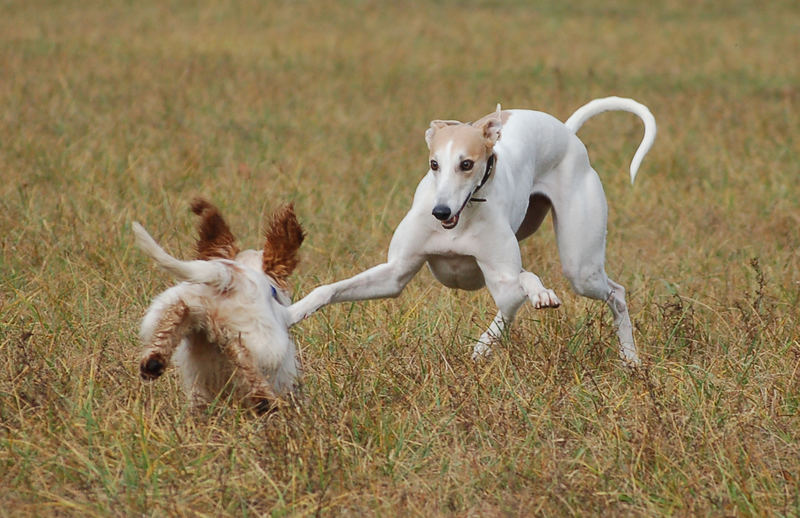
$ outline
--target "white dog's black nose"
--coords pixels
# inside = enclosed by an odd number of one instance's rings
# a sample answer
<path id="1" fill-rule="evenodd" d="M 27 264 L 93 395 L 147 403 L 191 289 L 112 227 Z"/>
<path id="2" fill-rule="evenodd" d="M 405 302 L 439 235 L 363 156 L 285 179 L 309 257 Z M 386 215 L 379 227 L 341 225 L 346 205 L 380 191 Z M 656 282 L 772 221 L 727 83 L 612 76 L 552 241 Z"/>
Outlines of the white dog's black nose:
<path id="1" fill-rule="evenodd" d="M 444 221 L 450 218 L 451 212 L 450 208 L 444 205 L 436 205 L 432 210 L 432 214 L 437 220 Z"/>

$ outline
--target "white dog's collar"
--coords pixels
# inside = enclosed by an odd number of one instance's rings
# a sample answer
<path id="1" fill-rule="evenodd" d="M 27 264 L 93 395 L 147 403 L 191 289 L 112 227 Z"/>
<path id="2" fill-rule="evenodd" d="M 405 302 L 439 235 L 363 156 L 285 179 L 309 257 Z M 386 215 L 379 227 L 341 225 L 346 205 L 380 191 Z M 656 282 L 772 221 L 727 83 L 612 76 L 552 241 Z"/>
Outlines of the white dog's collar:
<path id="1" fill-rule="evenodd" d="M 484 198 L 474 198 L 474 194 L 483 187 L 488 180 L 494 168 L 496 160 L 496 155 L 493 153 L 487 161 L 486 168 L 483 178 L 475 189 L 470 197 L 469 201 L 482 202 L 488 201 Z"/>

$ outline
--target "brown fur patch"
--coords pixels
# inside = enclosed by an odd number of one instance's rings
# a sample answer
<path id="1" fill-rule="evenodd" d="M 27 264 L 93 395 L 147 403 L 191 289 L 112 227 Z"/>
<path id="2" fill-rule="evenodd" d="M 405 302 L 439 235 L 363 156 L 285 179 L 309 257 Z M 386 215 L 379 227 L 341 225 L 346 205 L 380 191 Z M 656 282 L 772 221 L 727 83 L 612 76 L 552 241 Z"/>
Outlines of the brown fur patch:
<path id="1" fill-rule="evenodd" d="M 305 237 L 305 234 L 295 215 L 293 204 L 288 204 L 275 211 L 265 233 L 266 241 L 263 250 L 262 267 L 264 272 L 273 278 L 285 290 L 288 286 L 287 279 L 299 263 L 298 251 Z"/>
<path id="2" fill-rule="evenodd" d="M 225 345 L 222 350 L 231 361 L 245 380 L 249 386 L 249 391 L 248 396 L 256 410 L 260 413 L 265 413 L 277 405 L 278 399 L 267 382 L 265 382 L 256 365 L 249 350 L 241 343 L 241 336 L 232 340 Z"/>
<path id="3" fill-rule="evenodd" d="M 183 301 L 180 300 L 165 310 L 149 342 L 144 349 L 140 365 L 140 374 L 143 379 L 155 379 L 161 375 L 169 362 L 175 350 L 183 337 L 188 320 L 189 308 Z"/>
<path id="4" fill-rule="evenodd" d="M 206 200 L 198 197 L 191 201 L 191 211 L 201 217 L 198 227 L 199 238 L 196 244 L 196 259 L 207 260 L 215 258 L 234 259 L 240 250 L 235 243 L 235 238 L 227 224 L 216 207 Z"/>

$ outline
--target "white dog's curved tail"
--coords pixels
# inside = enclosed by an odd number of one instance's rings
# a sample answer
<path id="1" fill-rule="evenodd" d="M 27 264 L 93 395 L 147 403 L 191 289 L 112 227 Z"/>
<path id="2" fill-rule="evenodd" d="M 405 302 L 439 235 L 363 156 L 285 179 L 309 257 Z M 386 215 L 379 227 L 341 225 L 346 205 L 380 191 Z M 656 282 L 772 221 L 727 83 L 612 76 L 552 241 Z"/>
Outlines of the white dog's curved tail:
<path id="1" fill-rule="evenodd" d="M 222 291 L 228 288 L 232 281 L 232 276 L 229 268 L 217 260 L 209 261 L 199 260 L 183 261 L 175 258 L 164 251 L 138 222 L 133 222 L 132 226 L 138 247 L 153 259 L 165 270 L 181 281 L 206 284 Z"/>
<path id="2" fill-rule="evenodd" d="M 633 183 L 642 161 L 653 145 L 657 131 L 655 119 L 647 107 L 631 99 L 616 97 L 608 97 L 591 101 L 574 112 L 564 124 L 573 132 L 576 132 L 588 119 L 605 111 L 624 111 L 632 113 L 642 119 L 645 127 L 644 137 L 635 154 L 631 163 L 630 169 L 631 183 Z"/>

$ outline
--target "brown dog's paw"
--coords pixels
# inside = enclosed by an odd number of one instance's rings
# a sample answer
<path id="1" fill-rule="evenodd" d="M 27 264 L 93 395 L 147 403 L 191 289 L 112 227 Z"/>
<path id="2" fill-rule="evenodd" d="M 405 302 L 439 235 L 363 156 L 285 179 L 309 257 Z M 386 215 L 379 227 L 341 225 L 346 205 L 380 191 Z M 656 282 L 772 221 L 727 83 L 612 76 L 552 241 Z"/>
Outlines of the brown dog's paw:
<path id="1" fill-rule="evenodd" d="M 262 392 L 256 392 L 249 396 L 253 411 L 260 416 L 269 415 L 278 412 L 281 408 L 286 406 L 286 403 L 279 398 L 272 394 L 267 395 Z"/>
<path id="2" fill-rule="evenodd" d="M 159 354 L 154 354 L 143 359 L 140 364 L 140 374 L 143 380 L 152 380 L 156 379 L 162 375 L 166 368 L 166 360 Z"/>

